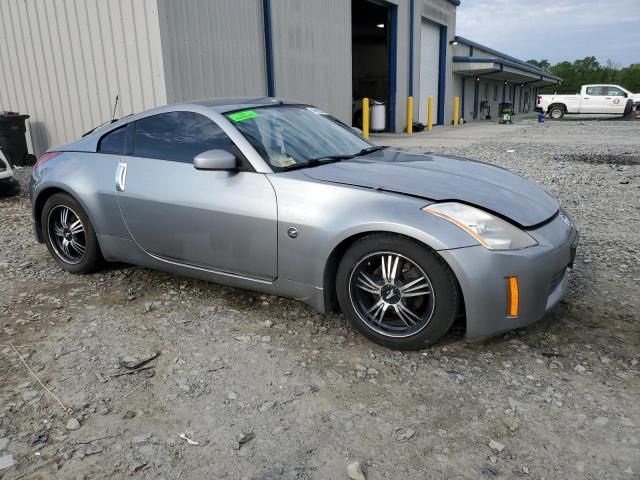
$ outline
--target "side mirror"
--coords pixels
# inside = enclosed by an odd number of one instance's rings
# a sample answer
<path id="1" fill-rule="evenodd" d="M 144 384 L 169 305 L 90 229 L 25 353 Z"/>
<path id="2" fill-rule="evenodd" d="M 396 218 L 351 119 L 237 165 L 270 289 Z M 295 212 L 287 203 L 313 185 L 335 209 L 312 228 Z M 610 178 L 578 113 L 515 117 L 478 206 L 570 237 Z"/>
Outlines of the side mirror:
<path id="1" fill-rule="evenodd" d="M 351 126 L 351 129 L 358 134 L 362 136 L 363 135 L 363 131 L 359 128 L 354 126 Z"/>
<path id="2" fill-rule="evenodd" d="M 199 153 L 194 159 L 194 168 L 200 170 L 217 170 L 228 171 L 237 169 L 237 158 L 231 153 L 227 151 L 219 149 L 215 149 Z"/>
<path id="3" fill-rule="evenodd" d="M 624 97 L 627 98 L 629 97 L 627 96 L 629 96 L 627 92 L 623 92 Z"/>

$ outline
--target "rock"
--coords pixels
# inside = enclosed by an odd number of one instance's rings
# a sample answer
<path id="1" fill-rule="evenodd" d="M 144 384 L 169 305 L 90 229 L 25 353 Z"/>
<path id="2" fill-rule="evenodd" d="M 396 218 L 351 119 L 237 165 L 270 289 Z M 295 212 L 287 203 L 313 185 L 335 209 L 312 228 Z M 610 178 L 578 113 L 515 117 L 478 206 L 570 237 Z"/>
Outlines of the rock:
<path id="1" fill-rule="evenodd" d="M 604 417 L 600 416 L 600 417 L 595 418 L 594 423 L 599 426 L 606 426 L 609 422 L 609 421 L 608 417 Z"/>
<path id="2" fill-rule="evenodd" d="M 132 439 L 132 443 L 135 444 L 140 444 L 148 442 L 152 435 L 148 434 L 141 434 L 134 436 Z"/>
<path id="3" fill-rule="evenodd" d="M 12 467 L 15 463 L 14 459 L 12 454 L 8 454 L 1 457 L 0 458 L 0 470 L 6 469 Z"/>
<path id="4" fill-rule="evenodd" d="M 502 422 L 510 431 L 514 432 L 519 429 L 520 425 L 520 421 L 518 418 L 504 415 L 506 416 L 501 417 Z"/>
<path id="5" fill-rule="evenodd" d="M 124 414 L 122 418 L 125 419 L 125 420 L 134 418 L 136 416 L 136 412 L 134 411 L 129 410 Z"/>
<path id="6" fill-rule="evenodd" d="M 336 343 L 340 345 L 346 343 L 347 340 L 346 337 L 342 336 L 337 336 L 336 339 Z"/>
<path id="7" fill-rule="evenodd" d="M 259 407 L 259 411 L 264 413 L 265 412 L 271 409 L 275 406 L 276 402 L 274 401 L 266 401 Z"/>
<path id="8" fill-rule="evenodd" d="M 522 470 L 524 474 L 529 474 L 530 472 L 529 468 L 525 466 L 524 467 L 523 465 Z"/>
<path id="9" fill-rule="evenodd" d="M 262 344 L 263 343 L 270 343 L 271 341 L 271 336 L 262 336 L 260 340 Z"/>
<path id="10" fill-rule="evenodd" d="M 360 462 L 356 461 L 347 465 L 346 470 L 347 476 L 348 474 L 349 479 L 354 480 L 366 480 L 366 479 L 361 467 Z"/>
<path id="11" fill-rule="evenodd" d="M 267 320 L 263 322 L 262 325 L 268 328 L 270 328 L 274 325 L 272 321 L 271 320 Z"/>
<path id="12" fill-rule="evenodd" d="M 4 438 L 0 438 L 0 451 L 7 450 L 10 441 L 8 437 L 2 437 Z"/>
<path id="13" fill-rule="evenodd" d="M 23 391 L 22 397 L 25 402 L 29 402 L 33 400 L 38 397 L 40 396 L 39 392 L 32 390 L 28 390 L 24 392 Z"/>
<path id="14" fill-rule="evenodd" d="M 235 450 L 239 450 L 241 446 L 247 443 L 252 440 L 256 436 L 252 433 L 240 433 L 237 438 L 237 441 L 233 442 L 231 447 Z"/>
<path id="15" fill-rule="evenodd" d="M 238 396 L 235 392 L 232 391 L 228 393 L 227 398 L 230 400 L 235 400 L 239 397 Z"/>
<path id="16" fill-rule="evenodd" d="M 74 418 L 72 418 L 67 422 L 66 427 L 66 429 L 69 430 L 76 430 L 80 428 L 80 424 L 78 420 Z"/>
<path id="17" fill-rule="evenodd" d="M 490 448 L 498 452 L 499 453 L 503 451 L 505 447 L 505 445 L 492 439 L 491 439 L 488 445 Z"/>
<path id="18" fill-rule="evenodd" d="M 404 442 L 408 440 L 414 436 L 415 435 L 415 431 L 413 429 L 409 428 L 401 428 L 403 427 L 396 429 L 396 440 L 400 442 Z"/>
<path id="19" fill-rule="evenodd" d="M 586 372 L 587 369 L 582 365 L 581 364 L 577 364 L 574 368 L 574 372 L 575 371 L 578 373 L 582 373 Z"/>

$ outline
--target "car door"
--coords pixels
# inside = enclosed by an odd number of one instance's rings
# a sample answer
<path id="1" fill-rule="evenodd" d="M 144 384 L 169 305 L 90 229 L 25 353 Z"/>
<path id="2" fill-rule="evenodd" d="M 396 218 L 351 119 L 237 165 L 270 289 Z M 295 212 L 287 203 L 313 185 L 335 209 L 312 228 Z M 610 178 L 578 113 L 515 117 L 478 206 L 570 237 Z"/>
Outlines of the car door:
<path id="1" fill-rule="evenodd" d="M 604 97 L 606 101 L 605 105 L 606 113 L 615 114 L 623 114 L 626 106 L 627 99 L 623 90 L 617 87 L 613 86 L 609 86 L 602 88 L 606 90 L 605 93 L 605 97 Z"/>
<path id="2" fill-rule="evenodd" d="M 134 240 L 149 254 L 166 261 L 262 279 L 274 279 L 277 275 L 277 210 L 275 193 L 271 184 L 264 174 L 253 172 L 247 161 L 240 171 L 210 171 L 196 170 L 193 165 L 193 158 L 204 151 L 216 149 L 227 150 L 242 158 L 242 154 L 218 125 L 211 119 L 198 113 L 186 111 L 175 111 L 145 117 L 135 122 L 133 136 L 133 154 L 120 164 L 116 176 L 116 186 L 118 201 L 125 223 Z"/>
<path id="3" fill-rule="evenodd" d="M 591 87 L 587 87 L 585 93 L 582 97 L 580 105 L 580 109 L 579 113 L 594 114 L 608 113 L 605 99 L 606 91 L 603 86 L 593 86 Z"/>

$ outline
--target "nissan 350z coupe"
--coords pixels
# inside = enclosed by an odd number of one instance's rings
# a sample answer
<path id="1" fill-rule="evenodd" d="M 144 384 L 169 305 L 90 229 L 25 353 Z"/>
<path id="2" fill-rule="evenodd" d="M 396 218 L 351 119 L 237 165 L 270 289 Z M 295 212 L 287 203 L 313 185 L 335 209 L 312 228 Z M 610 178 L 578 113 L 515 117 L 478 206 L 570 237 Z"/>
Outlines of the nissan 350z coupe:
<path id="1" fill-rule="evenodd" d="M 358 331 L 379 344 L 398 349 L 420 349 L 435 342 L 448 332 L 457 319 L 469 337 L 484 336 L 534 323 L 562 298 L 574 259 L 578 234 L 556 199 L 524 178 L 489 164 L 461 158 L 372 145 L 351 128 L 312 106 L 271 98 L 213 100 L 165 106 L 127 117 L 97 130 L 78 141 L 43 154 L 33 171 L 30 187 L 35 234 L 63 269 L 76 273 L 94 272 L 103 261 L 121 261 L 220 283 L 301 300 L 322 313 L 341 308 Z"/>

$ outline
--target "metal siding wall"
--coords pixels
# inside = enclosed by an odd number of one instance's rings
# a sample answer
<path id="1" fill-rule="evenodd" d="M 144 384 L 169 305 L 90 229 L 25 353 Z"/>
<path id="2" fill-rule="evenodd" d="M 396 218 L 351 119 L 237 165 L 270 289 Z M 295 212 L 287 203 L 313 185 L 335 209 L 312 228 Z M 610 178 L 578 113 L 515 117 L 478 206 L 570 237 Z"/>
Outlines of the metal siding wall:
<path id="1" fill-rule="evenodd" d="M 351 36 L 351 0 L 271 0 L 275 88 L 276 96 L 314 104 L 345 122 L 351 124 L 352 83 Z"/>
<path id="2" fill-rule="evenodd" d="M 38 156 L 52 146 L 68 142 L 77 138 L 84 132 L 110 119 L 116 93 L 121 97 L 116 116 L 120 116 L 140 111 L 166 102 L 159 29 L 156 0 L 109 0 L 1 0 L 0 8 L 0 110 L 13 110 L 29 114 L 29 149 Z"/>
<path id="3" fill-rule="evenodd" d="M 214 97 L 249 96 L 266 96 L 265 53 L 262 2 L 258 0 L 192 0 L 186 1 L 158 0 L 168 103 Z"/>

